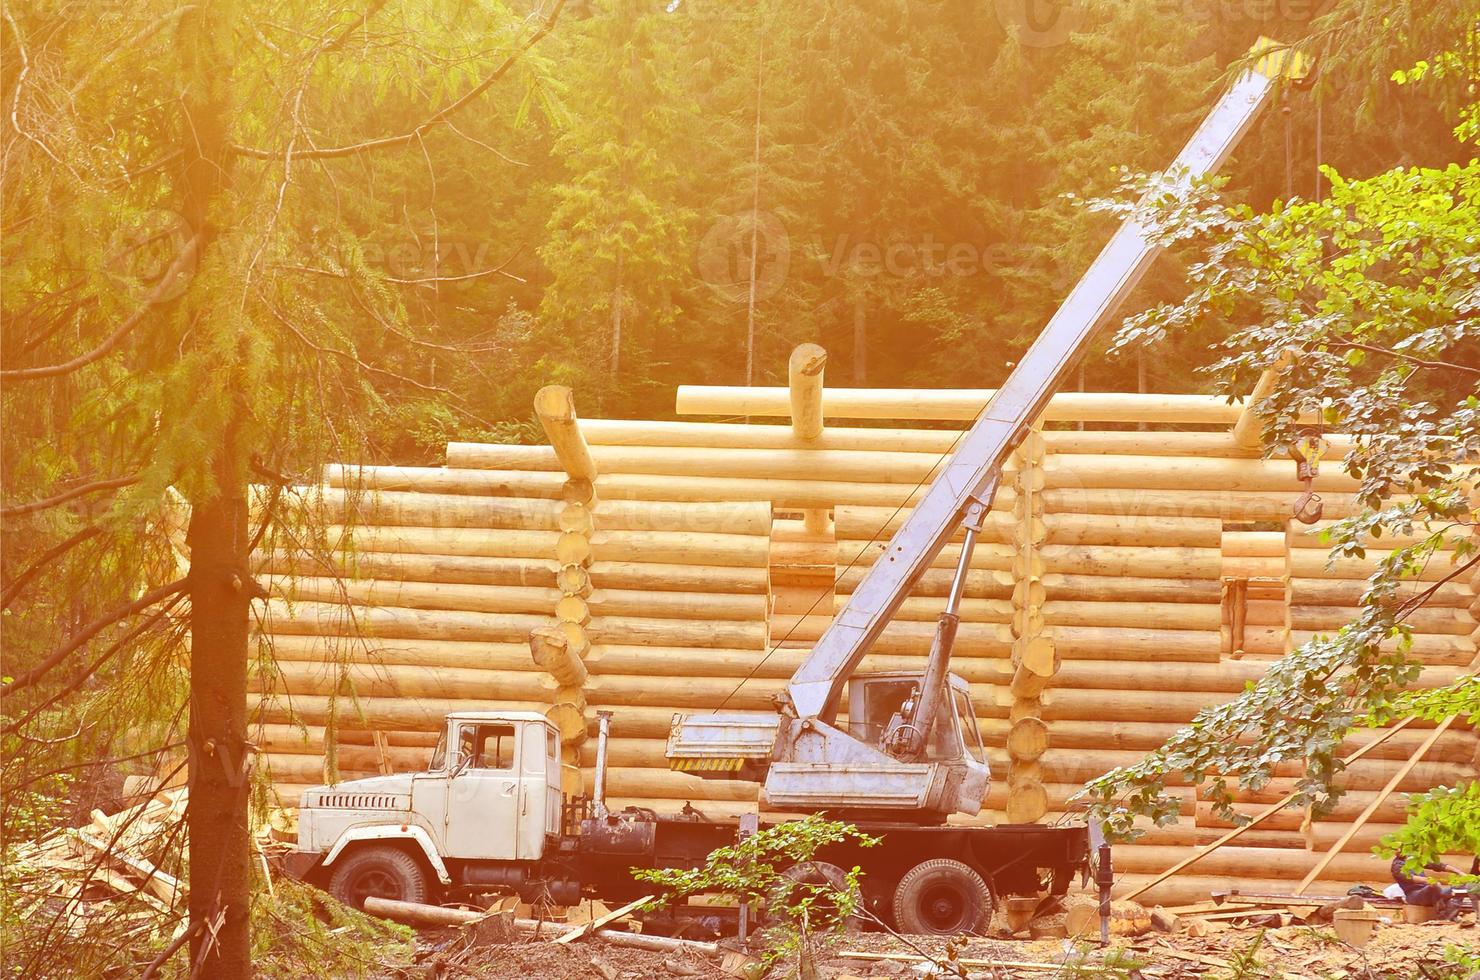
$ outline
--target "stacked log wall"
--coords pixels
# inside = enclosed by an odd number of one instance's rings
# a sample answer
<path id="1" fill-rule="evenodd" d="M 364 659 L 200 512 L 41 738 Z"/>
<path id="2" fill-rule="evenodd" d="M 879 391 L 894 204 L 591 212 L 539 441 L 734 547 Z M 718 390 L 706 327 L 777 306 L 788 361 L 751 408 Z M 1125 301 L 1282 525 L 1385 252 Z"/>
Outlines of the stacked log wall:
<path id="1" fill-rule="evenodd" d="M 321 777 L 327 725 L 338 731 L 337 769 L 346 776 L 423 766 L 443 713 L 453 707 L 549 707 L 574 693 L 530 659 L 529 632 L 555 622 L 563 568 L 585 569 L 583 719 L 591 732 L 597 707 L 614 710 L 608 791 L 614 803 L 675 809 L 687 801 L 716 817 L 754 809 L 757 785 L 670 771 L 662 751 L 673 713 L 700 708 L 766 709 L 952 449 L 960 429 L 915 428 L 923 419 L 968 417 L 972 393 L 931 393 L 913 403 L 884 392 L 878 405 L 822 390 L 823 410 L 884 419 L 907 415 L 906 425 L 860 427 L 584 419 L 579 423 L 594 470 L 594 508 L 573 541 L 565 466 L 553 447 L 450 444 L 445 467 L 330 468 L 322 494 L 350 526 L 342 580 L 269 557 L 273 570 L 291 576 L 266 621 L 282 665 L 262 714 L 267 757 L 284 797 Z M 1320 537 L 1289 520 L 1300 489 L 1289 461 L 1265 460 L 1229 433 L 1238 408 L 1198 396 L 1081 395 L 1055 401 L 1046 426 L 1010 466 L 974 554 L 953 668 L 969 681 L 996 778 L 979 822 L 1059 816 L 1082 781 L 1142 756 L 1206 706 L 1230 699 L 1307 636 L 1334 630 L 1354 607 L 1376 555 L 1327 565 Z M 1205 897 L 1210 882 L 1286 891 L 1321 855 L 1310 850 L 1362 809 L 1428 733 L 1417 724 L 1352 768 L 1346 797 L 1327 821 L 1282 814 L 1148 896 L 1162 902 Z M 1453 581 L 1412 625 L 1426 685 L 1455 677 L 1475 660 L 1475 582 Z M 948 544 L 861 669 L 921 668 L 959 546 Z M 1187 785 L 1180 820 L 1115 853 L 1127 889 L 1173 863 L 1169 849 L 1207 843 L 1227 828 Z M 1447 731 L 1398 789 L 1403 794 L 1474 775 L 1475 734 Z M 792 411 L 787 389 L 753 389 L 717 400 L 685 388 L 679 402 L 697 411 L 784 415 Z M 1382 881 L 1383 866 L 1355 844 L 1333 862 L 1317 891 Z M 1329 520 L 1354 512 L 1354 482 L 1329 466 L 1317 483 Z M 1218 431 L 1081 431 L 1060 426 L 1077 411 L 1092 422 L 1219 425 Z M 1291 762 L 1266 789 L 1239 796 L 1240 807 L 1257 807 L 1293 787 L 1303 767 Z M 1394 795 L 1363 832 L 1372 837 L 1402 820 L 1402 796 Z M 595 740 L 578 749 L 588 785 Z M 1017 680 L 1028 653 L 1041 670 Z M 1424 583 L 1444 577 L 1436 562 Z"/>

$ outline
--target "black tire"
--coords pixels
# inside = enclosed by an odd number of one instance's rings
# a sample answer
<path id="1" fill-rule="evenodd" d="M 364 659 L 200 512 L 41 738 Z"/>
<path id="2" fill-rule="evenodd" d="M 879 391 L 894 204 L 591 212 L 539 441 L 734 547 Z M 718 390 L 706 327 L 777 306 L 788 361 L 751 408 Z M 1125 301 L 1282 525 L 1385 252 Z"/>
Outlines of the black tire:
<path id="1" fill-rule="evenodd" d="M 896 925 L 900 931 L 909 934 L 951 936 L 966 933 L 986 934 L 994 908 L 991 892 L 981 875 L 964 863 L 950 859 L 932 859 L 917 865 L 902 877 L 895 891 L 892 907 Z"/>
<path id="2" fill-rule="evenodd" d="M 791 904 L 807 896 L 798 886 L 821 886 L 840 893 L 848 891 L 847 873 L 839 866 L 828 862 L 812 860 L 798 863 L 785 870 L 782 874 L 796 885 L 778 887 L 772 902 Z M 812 931 L 824 931 L 832 928 L 837 922 L 837 909 L 835 903 L 820 900 L 812 905 L 820 920 L 811 923 Z M 843 924 L 844 932 L 861 932 L 864 923 L 861 916 L 855 914 L 847 917 Z M 766 919 L 773 922 L 782 920 L 786 916 L 767 910 Z M 855 894 L 855 898 L 861 906 L 861 897 Z"/>
<path id="3" fill-rule="evenodd" d="M 331 873 L 328 891 L 338 900 L 356 909 L 362 909 L 366 898 L 371 896 L 413 903 L 426 903 L 429 891 L 428 879 L 421 862 L 406 852 L 392 847 L 374 846 L 360 849 L 336 862 Z"/>

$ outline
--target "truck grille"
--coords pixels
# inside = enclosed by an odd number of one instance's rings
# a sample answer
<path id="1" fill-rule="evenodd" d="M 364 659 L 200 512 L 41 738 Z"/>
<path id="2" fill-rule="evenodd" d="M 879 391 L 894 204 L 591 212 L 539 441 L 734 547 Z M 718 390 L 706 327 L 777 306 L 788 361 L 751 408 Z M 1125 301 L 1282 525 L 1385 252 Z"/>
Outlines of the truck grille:
<path id="1" fill-rule="evenodd" d="M 391 794 L 336 793 L 320 794 L 310 802 L 310 805 L 323 808 L 368 809 L 400 809 L 405 807 L 405 797 Z"/>

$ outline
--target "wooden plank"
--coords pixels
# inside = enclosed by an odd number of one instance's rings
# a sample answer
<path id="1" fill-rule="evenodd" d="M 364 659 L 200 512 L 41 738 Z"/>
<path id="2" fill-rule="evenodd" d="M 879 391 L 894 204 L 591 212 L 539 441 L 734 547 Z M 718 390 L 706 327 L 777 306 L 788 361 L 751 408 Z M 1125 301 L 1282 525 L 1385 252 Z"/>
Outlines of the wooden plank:
<path id="1" fill-rule="evenodd" d="M 980 967 L 985 968 L 996 967 L 1028 970 L 1061 971 L 1066 969 L 1066 964 L 1003 960 L 963 958 L 953 961 L 957 965 L 964 967 Z M 841 958 L 846 959 L 881 962 L 922 963 L 932 962 L 941 963 L 944 959 L 933 959 L 913 953 L 881 953 L 851 950 L 846 950 L 837 955 Z"/>
<path id="2" fill-rule="evenodd" d="M 1325 869 L 1377 810 L 1458 716 L 1452 716 L 1443 720 L 1419 746 L 1412 756 L 1401 767 L 1331 848 L 1316 864 L 1295 889 L 1295 895 L 1303 894 L 1306 888 L 1316 880 Z"/>
<path id="3" fill-rule="evenodd" d="M 1251 829 L 1281 810 L 1293 800 L 1298 793 L 1291 792 L 1256 815 L 1249 823 L 1228 832 L 1206 847 L 1190 855 L 1136 890 L 1123 897 L 1128 900 L 1133 899 L 1200 860 L 1208 854 Z M 1342 760 L 1344 765 L 1349 765 L 1357 760 L 1405 727 L 1413 720 L 1409 717 L 1403 719 L 1372 741 L 1361 747 Z M 1399 777 L 1406 775 L 1406 771 L 1400 773 Z"/>
<path id="4" fill-rule="evenodd" d="M 555 944 L 568 944 L 585 935 L 590 934 L 610 923 L 624 917 L 646 903 L 653 900 L 654 896 L 647 895 L 586 923 L 577 928 L 566 933 L 554 940 Z"/>

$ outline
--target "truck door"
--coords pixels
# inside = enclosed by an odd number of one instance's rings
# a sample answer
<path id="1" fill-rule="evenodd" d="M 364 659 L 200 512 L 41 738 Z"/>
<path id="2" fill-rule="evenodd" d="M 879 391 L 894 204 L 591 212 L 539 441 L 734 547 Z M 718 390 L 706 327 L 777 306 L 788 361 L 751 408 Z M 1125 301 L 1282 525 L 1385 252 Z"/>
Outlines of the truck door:
<path id="1" fill-rule="evenodd" d="M 517 842 L 521 834 L 521 775 L 518 729 L 513 723 L 466 723 L 459 725 L 455 767 L 447 785 L 444 839 L 447 858 L 467 859 L 513 860 L 519 857 Z"/>
<path id="2" fill-rule="evenodd" d="M 517 859 L 522 860 L 537 860 L 543 857 L 546 835 L 558 835 L 561 803 L 558 780 L 559 738 L 554 729 L 542 723 L 527 722 L 522 725 L 521 756 L 520 829 L 516 845 Z M 550 771 L 556 767 L 556 778 L 552 795 Z"/>

